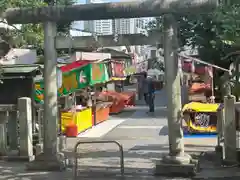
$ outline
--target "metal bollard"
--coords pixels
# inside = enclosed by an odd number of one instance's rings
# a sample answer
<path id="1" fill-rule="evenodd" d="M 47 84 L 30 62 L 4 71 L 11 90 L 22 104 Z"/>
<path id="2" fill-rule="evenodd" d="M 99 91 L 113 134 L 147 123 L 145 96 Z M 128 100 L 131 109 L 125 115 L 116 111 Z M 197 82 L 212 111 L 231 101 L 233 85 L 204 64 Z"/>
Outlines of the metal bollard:
<path id="1" fill-rule="evenodd" d="M 75 146 L 74 148 L 75 160 L 75 166 L 73 171 L 74 175 L 73 179 L 76 180 L 77 178 L 78 162 L 77 150 L 79 145 L 84 144 L 104 144 L 108 143 L 108 144 L 112 143 L 110 144 L 115 144 L 119 147 L 120 157 L 120 165 L 121 175 L 124 176 L 124 157 L 123 148 L 121 144 L 116 141 L 106 141 L 102 140 L 104 141 L 78 141 Z"/>

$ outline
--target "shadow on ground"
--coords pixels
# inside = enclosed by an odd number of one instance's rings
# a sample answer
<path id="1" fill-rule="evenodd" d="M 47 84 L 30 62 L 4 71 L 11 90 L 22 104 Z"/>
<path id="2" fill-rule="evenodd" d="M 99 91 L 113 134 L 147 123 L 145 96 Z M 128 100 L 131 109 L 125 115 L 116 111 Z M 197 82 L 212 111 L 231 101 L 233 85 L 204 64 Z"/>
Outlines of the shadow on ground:
<path id="1" fill-rule="evenodd" d="M 2 161 L 0 163 L 0 179 L 9 180 L 44 180 L 48 179 L 55 180 L 72 180 L 72 175 L 70 175 L 69 171 L 63 172 L 40 172 L 30 171 L 26 171 L 25 167 L 25 163 L 8 162 Z"/>
<path id="2" fill-rule="evenodd" d="M 126 150 L 124 150 L 124 156 L 125 162 L 127 162 L 129 158 L 130 159 L 134 160 L 134 158 L 138 160 L 140 159 L 138 158 L 149 160 L 154 160 L 160 158 L 162 155 L 162 153 L 168 151 L 168 145 L 149 144 L 147 145 L 141 145 L 133 146 L 133 147 Z M 101 147 L 93 147 L 92 145 L 92 149 L 89 149 L 88 147 L 88 151 L 83 151 L 80 147 L 78 151 L 79 153 L 79 157 L 90 158 L 109 158 L 109 159 L 113 158 L 117 158 L 119 159 L 120 154 L 118 151 L 117 147 L 115 148 L 110 148 L 112 149 Z M 68 158 L 73 158 L 73 152 L 66 151 L 65 153 Z"/>

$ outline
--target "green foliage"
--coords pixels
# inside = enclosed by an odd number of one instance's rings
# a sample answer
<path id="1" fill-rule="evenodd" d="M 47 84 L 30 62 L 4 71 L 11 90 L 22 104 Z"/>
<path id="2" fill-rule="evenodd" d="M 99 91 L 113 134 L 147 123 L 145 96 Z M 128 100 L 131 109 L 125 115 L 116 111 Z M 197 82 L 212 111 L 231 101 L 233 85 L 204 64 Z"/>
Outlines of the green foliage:
<path id="1" fill-rule="evenodd" d="M 25 25 L 21 25 L 21 27 L 8 32 L 9 33 L 5 35 L 4 39 L 8 39 L 6 40 L 14 47 L 25 47 L 29 45 L 37 49 L 38 54 L 43 54 L 43 43 L 44 37 L 43 28 L 42 24 L 27 24 Z M 2 12 L 6 9 L 8 8 L 21 7 L 39 7 L 46 6 L 51 3 L 52 0 L 1 0 L 0 5 L 0 12 Z M 68 34 L 70 28 L 71 22 L 59 22 L 57 25 L 57 31 L 61 33 Z M 73 0 L 58 0 L 57 3 L 59 5 L 73 5 L 75 1 Z"/>
<path id="2" fill-rule="evenodd" d="M 220 60 L 223 56 L 239 47 L 240 47 L 240 1 L 234 0 L 227 1 L 223 3 L 214 11 L 208 14 L 190 14 L 182 16 L 176 15 L 175 17 L 178 23 L 179 29 L 179 43 L 182 48 L 185 45 L 198 48 L 199 52 L 200 58 L 206 61 L 228 68 L 230 62 L 224 62 Z M 148 24 L 148 29 L 158 29 L 162 30 L 162 24 L 163 18 L 159 17 L 161 18 L 157 18 Z"/>

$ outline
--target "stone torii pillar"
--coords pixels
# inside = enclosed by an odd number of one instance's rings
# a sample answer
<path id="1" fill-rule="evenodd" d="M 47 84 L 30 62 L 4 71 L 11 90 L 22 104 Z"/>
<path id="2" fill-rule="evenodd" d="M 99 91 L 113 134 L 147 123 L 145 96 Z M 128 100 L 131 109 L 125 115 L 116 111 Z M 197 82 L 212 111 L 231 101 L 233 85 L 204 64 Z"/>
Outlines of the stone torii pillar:
<path id="1" fill-rule="evenodd" d="M 45 93 L 45 103 L 44 107 L 45 111 L 44 120 L 45 126 L 48 126 L 44 133 L 44 155 L 39 158 L 44 163 L 40 163 L 39 169 L 50 169 L 62 168 L 58 163 L 57 137 L 56 132 L 58 127 L 57 108 L 57 98 L 56 67 L 55 34 L 56 25 L 54 22 L 64 21 L 87 20 L 95 20 L 119 18 L 153 17 L 175 13 L 203 13 L 210 12 L 218 5 L 218 0 L 172 0 L 168 1 L 164 0 L 140 0 L 138 1 L 130 2 L 77 5 L 65 7 L 61 6 L 36 8 L 22 8 L 8 9 L 2 16 L 11 24 L 44 23 L 45 27 L 45 69 L 44 73 Z M 176 42 L 176 27 L 174 21 L 171 15 L 167 15 L 165 20 L 166 24 L 166 34 L 170 39 L 165 38 L 165 60 L 168 78 L 167 81 L 167 91 L 172 93 L 172 95 L 168 95 L 169 101 L 168 105 L 169 109 L 168 115 L 170 154 L 164 158 L 165 169 L 169 169 L 177 164 L 188 164 L 190 160 L 190 157 L 184 154 L 184 148 L 182 131 L 179 125 L 179 114 L 181 109 L 180 86 L 178 69 L 178 65 L 176 62 L 175 51 L 177 48 L 177 44 L 171 44 Z M 173 172 L 181 168 L 179 167 L 168 171 Z M 177 71 L 170 75 L 170 70 Z M 158 164 L 157 169 L 161 166 Z"/>

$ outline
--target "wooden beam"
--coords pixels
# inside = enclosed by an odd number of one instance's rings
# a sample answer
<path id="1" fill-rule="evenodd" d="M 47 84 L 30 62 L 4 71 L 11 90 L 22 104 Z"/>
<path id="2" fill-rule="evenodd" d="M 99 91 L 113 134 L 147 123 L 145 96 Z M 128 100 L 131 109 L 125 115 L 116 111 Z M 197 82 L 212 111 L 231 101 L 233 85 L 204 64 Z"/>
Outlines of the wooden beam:
<path id="1" fill-rule="evenodd" d="M 150 17 L 160 16 L 164 14 L 175 13 L 206 13 L 211 12 L 218 4 L 218 0 L 153 0 L 138 0 L 131 2 L 107 3 L 100 3 L 80 5 L 66 6 L 52 6 L 36 8 L 31 7 L 29 8 L 12 8 L 8 9 L 3 13 L 3 17 L 7 20 L 9 24 L 18 24 L 37 23 L 49 21 L 63 21 L 88 20 L 112 19 L 123 18 Z"/>
<path id="2" fill-rule="evenodd" d="M 68 48 L 76 49 L 88 47 L 96 48 L 101 47 L 121 46 L 125 46 L 146 45 L 155 45 L 161 43 L 163 38 L 162 33 L 158 32 L 159 33 L 155 32 L 154 33 L 150 33 L 148 37 L 142 34 L 131 34 L 119 35 L 118 40 L 118 42 L 114 41 L 114 36 L 112 35 L 107 35 L 97 36 L 97 40 L 92 36 L 77 36 L 72 38 L 68 37 L 61 36 L 57 36 L 56 39 L 55 45 L 56 49 L 70 49 Z"/>

